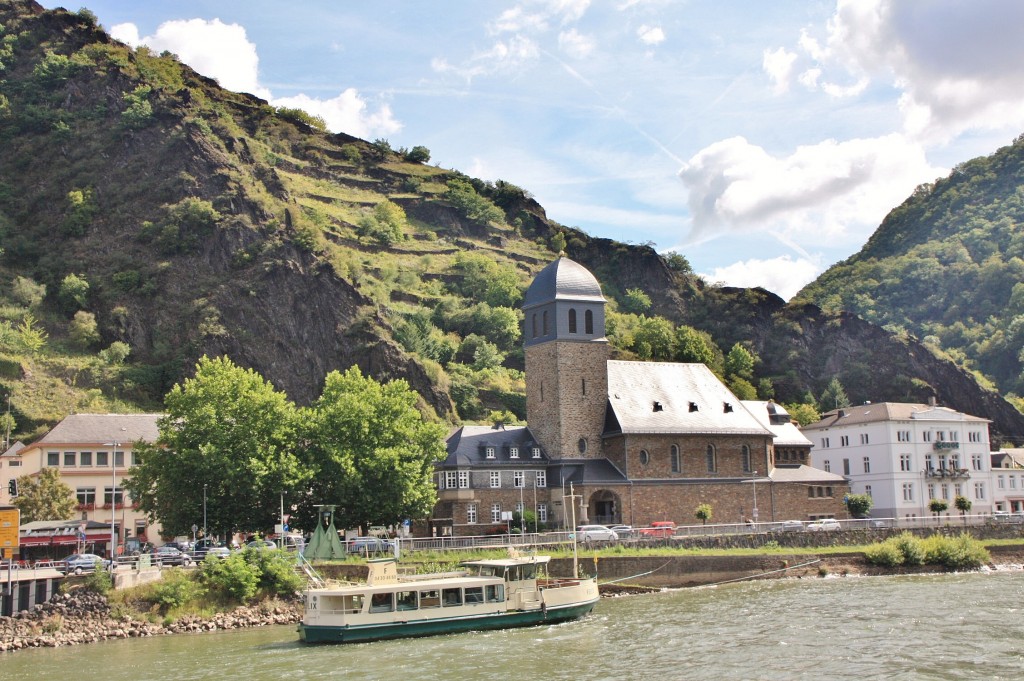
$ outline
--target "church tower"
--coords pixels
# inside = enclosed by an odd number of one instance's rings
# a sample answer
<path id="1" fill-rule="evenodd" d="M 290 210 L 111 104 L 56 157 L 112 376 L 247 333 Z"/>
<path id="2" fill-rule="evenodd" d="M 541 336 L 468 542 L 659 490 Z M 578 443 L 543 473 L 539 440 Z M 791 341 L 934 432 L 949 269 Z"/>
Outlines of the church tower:
<path id="1" fill-rule="evenodd" d="M 563 256 L 546 266 L 535 278 L 526 293 L 523 306 L 527 405 L 527 423 L 550 459 L 599 457 L 607 402 L 607 366 L 609 351 L 605 330 L 604 298 L 598 281 L 585 267 Z"/>

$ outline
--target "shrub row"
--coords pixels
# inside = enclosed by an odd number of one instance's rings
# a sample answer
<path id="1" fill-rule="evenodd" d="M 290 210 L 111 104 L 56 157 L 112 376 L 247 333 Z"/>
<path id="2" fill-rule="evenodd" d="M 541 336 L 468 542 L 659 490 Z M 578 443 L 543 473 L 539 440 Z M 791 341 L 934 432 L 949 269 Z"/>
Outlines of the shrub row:
<path id="1" fill-rule="evenodd" d="M 871 563 L 888 567 L 927 565 L 939 565 L 953 570 L 975 569 L 991 561 L 989 553 L 980 542 L 966 533 L 953 538 L 940 535 L 933 535 L 924 539 L 919 538 L 909 532 L 904 532 L 883 542 L 875 543 L 865 551 L 865 557 Z"/>

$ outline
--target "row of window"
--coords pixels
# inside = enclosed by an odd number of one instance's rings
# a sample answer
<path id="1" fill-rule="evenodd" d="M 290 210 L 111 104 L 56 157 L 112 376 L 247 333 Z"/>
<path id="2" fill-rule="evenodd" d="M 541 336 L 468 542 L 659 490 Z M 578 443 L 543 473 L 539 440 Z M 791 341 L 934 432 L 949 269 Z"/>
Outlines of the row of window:
<path id="1" fill-rule="evenodd" d="M 467 524 L 475 524 L 479 522 L 478 513 L 478 505 L 474 503 L 467 504 Z M 548 511 L 546 503 L 539 503 L 536 507 L 536 512 L 537 522 L 545 524 L 548 520 Z M 491 523 L 502 523 L 502 507 L 500 503 L 493 503 L 491 506 Z M 521 518 L 524 509 L 522 502 L 515 505 L 515 512 L 519 513 Z"/>
<path id="2" fill-rule="evenodd" d="M 714 473 L 718 471 L 717 451 L 714 445 L 708 444 L 705 453 L 705 464 L 707 473 Z M 682 461 L 679 446 L 674 444 L 670 448 L 669 456 L 671 473 L 682 473 Z M 741 463 L 743 472 L 749 473 L 753 472 L 752 465 L 751 451 L 749 446 L 743 445 L 741 449 Z M 639 453 L 639 463 L 645 467 L 651 463 L 651 456 L 648 450 L 642 449 Z"/>
<path id="3" fill-rule="evenodd" d="M 467 469 L 457 471 L 445 471 L 443 476 L 440 480 L 441 489 L 470 489 L 470 473 Z M 512 471 L 512 488 L 522 488 L 526 486 L 527 476 L 527 471 Z M 489 471 L 489 488 L 499 489 L 502 487 L 502 471 Z M 546 470 L 534 471 L 533 481 L 536 488 L 546 488 Z"/>
<path id="4" fill-rule="evenodd" d="M 936 430 L 934 434 L 935 442 L 959 442 L 959 433 L 953 430 L 947 431 Z M 908 443 L 912 441 L 911 430 L 897 430 L 897 441 Z M 983 439 L 981 431 L 968 431 L 968 441 L 974 443 L 982 443 Z M 859 433 L 859 440 L 861 445 L 870 445 L 869 433 Z M 850 435 L 840 435 L 840 447 L 850 447 Z M 933 437 L 933 431 L 925 431 L 921 434 L 923 442 L 933 442 Z M 830 448 L 830 438 L 825 436 L 821 440 L 823 448 Z"/>
<path id="5" fill-rule="evenodd" d="M 1011 475 L 1005 476 L 1001 474 L 997 476 L 997 485 L 999 489 L 1006 489 L 1007 478 L 1009 483 L 1009 489 L 1017 489 L 1018 483 L 1018 479 L 1016 475 Z M 1024 476 L 1021 477 L 1022 483 L 1021 487 L 1024 487 Z"/>
<path id="6" fill-rule="evenodd" d="M 935 456 L 929 453 L 924 455 L 924 466 L 927 471 L 957 470 L 961 469 L 959 454 L 951 454 L 948 458 L 944 456 Z M 913 458 L 911 454 L 899 454 L 900 472 L 908 472 L 913 471 Z M 982 454 L 972 454 L 971 459 L 972 470 L 982 471 L 984 458 Z M 862 472 L 866 474 L 871 472 L 871 461 L 869 456 L 863 456 L 862 461 Z M 843 458 L 843 475 L 851 475 L 851 468 L 850 459 Z M 825 472 L 831 472 L 831 461 L 826 459 L 822 462 Z"/>
<path id="7" fill-rule="evenodd" d="M 927 494 L 929 500 L 936 498 L 936 489 L 937 487 L 943 500 L 950 500 L 950 485 L 944 484 L 938 486 L 930 482 L 927 486 Z M 915 483 L 904 483 L 902 487 L 903 502 L 915 502 Z M 986 491 L 984 482 L 975 482 L 973 486 L 974 496 L 975 500 L 985 500 Z M 952 488 L 953 496 L 963 496 L 964 486 L 960 483 L 955 483 Z M 871 489 L 869 485 L 866 490 L 867 495 L 871 495 Z"/>
<path id="8" fill-rule="evenodd" d="M 58 451 L 47 451 L 46 455 L 47 467 L 84 468 L 104 468 L 110 466 L 110 452 L 104 451 L 66 451 L 62 453 Z M 113 459 L 114 467 L 124 467 L 125 451 L 115 451 Z M 137 464 L 135 455 L 132 451 L 132 466 Z"/>
<path id="9" fill-rule="evenodd" d="M 484 455 L 486 459 L 497 459 L 497 447 L 493 446 L 484 446 Z M 513 445 L 507 448 L 507 454 L 509 459 L 520 459 L 520 447 Z M 538 446 L 533 446 L 529 448 L 531 458 L 536 459 L 541 459 L 541 448 Z"/>
<path id="10" fill-rule="evenodd" d="M 504 602 L 504 584 L 475 587 L 399 591 L 394 593 L 388 592 L 372 594 L 369 607 L 369 613 L 381 613 L 456 606 L 481 604 L 485 602 L 496 603 Z M 358 595 L 353 598 L 353 612 L 359 612 L 362 607 L 362 596 Z"/>
<path id="11" fill-rule="evenodd" d="M 541 337 L 549 335 L 549 323 L 548 310 L 541 312 L 539 318 L 537 313 L 533 313 L 531 317 L 531 338 L 537 338 L 539 334 Z M 578 317 L 576 308 L 570 308 L 568 311 L 568 333 L 573 334 L 578 334 Z M 592 310 L 588 309 L 584 311 L 584 333 L 587 335 L 594 335 L 594 314 Z"/>
<path id="12" fill-rule="evenodd" d="M 96 504 L 96 487 L 79 487 L 76 491 L 76 496 L 78 505 L 83 506 L 92 506 Z M 116 488 L 108 486 L 104 488 L 104 493 L 103 504 L 108 505 L 112 504 L 119 505 L 123 503 L 124 497 L 122 488 Z"/>

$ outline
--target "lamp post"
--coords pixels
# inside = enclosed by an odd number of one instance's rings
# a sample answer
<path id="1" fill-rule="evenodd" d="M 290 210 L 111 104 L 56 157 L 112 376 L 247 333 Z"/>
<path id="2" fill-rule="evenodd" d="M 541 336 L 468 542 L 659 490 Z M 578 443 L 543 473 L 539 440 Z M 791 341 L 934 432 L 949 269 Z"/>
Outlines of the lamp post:
<path id="1" fill-rule="evenodd" d="M 280 493 L 280 533 L 278 543 L 280 548 L 285 548 L 285 539 L 284 535 L 285 531 L 284 512 L 284 496 L 286 492 L 283 489 Z"/>
<path id="2" fill-rule="evenodd" d="M 753 501 L 752 516 L 754 523 L 757 523 L 758 519 L 757 497 L 756 490 L 756 478 L 759 472 L 755 470 L 753 473 L 753 477 L 752 481 L 753 487 Z"/>
<path id="3" fill-rule="evenodd" d="M 208 536 L 207 527 L 207 485 L 205 482 L 203 485 L 203 536 L 205 540 Z"/>
<path id="4" fill-rule="evenodd" d="M 117 541 L 116 532 L 116 457 L 117 449 L 121 444 L 114 440 L 111 444 L 113 449 L 111 456 L 112 482 L 111 495 L 111 529 L 110 558 L 112 567 L 116 552 Z"/>

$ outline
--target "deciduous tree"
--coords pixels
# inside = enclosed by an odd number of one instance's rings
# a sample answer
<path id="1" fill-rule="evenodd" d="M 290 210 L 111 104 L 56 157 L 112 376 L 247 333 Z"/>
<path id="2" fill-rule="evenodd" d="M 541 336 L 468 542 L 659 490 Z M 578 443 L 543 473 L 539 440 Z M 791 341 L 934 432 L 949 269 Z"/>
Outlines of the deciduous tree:
<path id="1" fill-rule="evenodd" d="M 18 489 L 19 495 L 11 502 L 20 510 L 22 523 L 44 520 L 68 520 L 74 517 L 77 500 L 73 489 L 62 481 L 59 470 L 55 468 L 43 468 L 37 478 L 25 475 L 18 478 Z"/>

